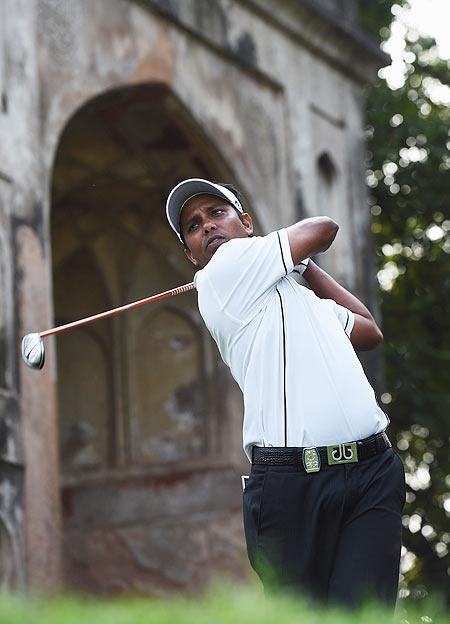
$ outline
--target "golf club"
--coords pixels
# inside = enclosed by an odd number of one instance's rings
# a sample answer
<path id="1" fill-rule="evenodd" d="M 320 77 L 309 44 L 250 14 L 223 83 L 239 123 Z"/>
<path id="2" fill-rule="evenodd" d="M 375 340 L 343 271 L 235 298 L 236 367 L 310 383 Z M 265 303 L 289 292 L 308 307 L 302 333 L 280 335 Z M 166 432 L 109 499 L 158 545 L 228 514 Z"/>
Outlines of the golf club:
<path id="1" fill-rule="evenodd" d="M 193 282 L 189 283 L 155 295 L 91 316 L 37 333 L 30 333 L 24 336 L 22 343 L 22 357 L 27 366 L 33 369 L 42 369 L 45 361 L 45 352 L 43 340 L 44 337 L 64 332 L 77 327 L 83 326 L 102 319 L 127 311 L 131 310 L 150 303 L 193 290 L 195 286 Z"/>

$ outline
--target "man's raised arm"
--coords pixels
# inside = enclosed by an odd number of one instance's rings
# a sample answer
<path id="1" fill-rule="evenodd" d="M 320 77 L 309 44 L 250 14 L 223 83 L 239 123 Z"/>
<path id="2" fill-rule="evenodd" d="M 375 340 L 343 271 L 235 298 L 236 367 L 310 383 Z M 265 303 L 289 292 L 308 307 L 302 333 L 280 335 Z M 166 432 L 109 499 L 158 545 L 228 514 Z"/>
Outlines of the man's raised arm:
<path id="1" fill-rule="evenodd" d="M 323 216 L 319 216 L 302 220 L 286 228 L 291 253 L 294 265 L 296 265 L 306 258 L 325 251 L 329 248 L 337 234 L 339 227 L 337 223 L 329 217 Z"/>

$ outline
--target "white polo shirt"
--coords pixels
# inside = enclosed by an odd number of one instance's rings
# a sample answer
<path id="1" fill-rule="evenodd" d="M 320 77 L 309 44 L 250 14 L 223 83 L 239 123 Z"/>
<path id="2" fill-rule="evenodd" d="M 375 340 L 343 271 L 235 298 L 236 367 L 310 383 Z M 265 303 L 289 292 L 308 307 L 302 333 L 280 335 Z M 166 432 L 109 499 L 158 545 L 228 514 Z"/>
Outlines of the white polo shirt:
<path id="1" fill-rule="evenodd" d="M 309 289 L 298 284 L 289 274 L 294 269 L 286 230 L 282 229 L 264 237 L 238 238 L 221 245 L 206 267 L 196 273 L 194 280 L 198 295 L 199 310 L 224 360 L 241 389 L 244 397 L 243 443 L 245 452 L 250 460 L 252 446 L 320 446 L 359 440 L 384 430 L 388 423 L 388 418 L 378 405 L 372 388 L 366 377 L 349 339 L 354 322 L 353 313 L 330 299 L 320 299 Z"/>

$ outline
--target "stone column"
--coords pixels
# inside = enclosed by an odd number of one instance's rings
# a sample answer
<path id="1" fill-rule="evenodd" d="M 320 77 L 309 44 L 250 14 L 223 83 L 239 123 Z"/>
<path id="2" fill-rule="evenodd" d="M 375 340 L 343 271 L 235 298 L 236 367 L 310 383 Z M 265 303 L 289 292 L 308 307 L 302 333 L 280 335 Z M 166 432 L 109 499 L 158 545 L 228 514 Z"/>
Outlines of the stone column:
<path id="1" fill-rule="evenodd" d="M 47 362 L 43 372 L 32 371 L 23 364 L 20 354 L 20 342 L 23 334 L 44 329 L 53 324 L 51 274 L 48 227 L 49 173 L 44 166 L 42 119 L 37 48 L 37 15 L 39 2 L 27 0 L 3 0 L 1 4 L 0 55 L 3 59 L 0 71 L 1 106 L 0 113 L 0 159 L 2 170 L 0 205 L 3 262 L 6 279 L 6 297 L 0 300 L 0 305 L 8 319 L 4 347 L 4 384 L 0 383 L 0 425 L 2 429 L 0 453 L 0 537 L 6 564 L 12 571 L 4 570 L 4 583 L 14 587 L 25 583 L 37 589 L 52 590 L 60 582 L 60 507 L 55 366 L 51 345 L 47 344 Z"/>

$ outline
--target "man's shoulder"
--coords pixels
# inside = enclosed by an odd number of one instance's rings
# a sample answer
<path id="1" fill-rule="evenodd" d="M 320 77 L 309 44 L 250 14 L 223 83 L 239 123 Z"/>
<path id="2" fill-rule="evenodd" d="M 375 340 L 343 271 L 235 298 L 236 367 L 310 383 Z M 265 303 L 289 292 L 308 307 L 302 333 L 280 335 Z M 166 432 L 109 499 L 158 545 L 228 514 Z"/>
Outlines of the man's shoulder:
<path id="1" fill-rule="evenodd" d="M 234 266 L 238 266 L 240 261 L 244 259 L 247 263 L 252 261 L 252 256 L 256 257 L 262 240 L 266 237 L 255 237 L 235 238 L 228 241 L 220 246 L 206 266 L 195 274 L 200 277 L 213 274 L 217 272 L 232 270 Z"/>
<path id="2" fill-rule="evenodd" d="M 242 237 L 235 238 L 231 239 L 219 247 L 214 255 L 211 259 L 207 266 L 209 266 L 212 262 L 220 260 L 223 256 L 233 255 L 239 250 L 244 250 L 246 251 L 258 245 L 261 240 L 263 240 L 269 236 L 275 233 L 271 233 L 265 237 L 260 236 Z"/>
<path id="3" fill-rule="evenodd" d="M 293 268 L 286 231 L 273 231 L 266 236 L 249 237 L 232 239 L 220 246 L 206 267 L 196 273 L 195 282 L 199 297 L 199 307 L 205 309 L 210 307 L 226 313 L 241 324 L 248 322 L 269 303 L 271 297 L 275 292 L 277 285 Z"/>

